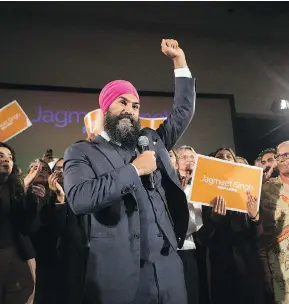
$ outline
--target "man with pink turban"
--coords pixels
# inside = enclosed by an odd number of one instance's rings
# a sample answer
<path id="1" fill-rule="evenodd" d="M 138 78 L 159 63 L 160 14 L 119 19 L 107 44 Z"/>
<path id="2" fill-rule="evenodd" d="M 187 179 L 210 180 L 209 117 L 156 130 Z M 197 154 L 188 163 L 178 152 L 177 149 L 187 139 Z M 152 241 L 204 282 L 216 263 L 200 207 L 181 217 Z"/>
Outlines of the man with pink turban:
<path id="1" fill-rule="evenodd" d="M 104 129 L 94 140 L 75 143 L 66 150 L 64 160 L 64 185 L 67 201 L 74 213 L 84 218 L 86 231 L 88 253 L 86 267 L 84 294 L 86 304 L 146 304 L 150 303 L 167 304 L 187 304 L 187 298 L 182 263 L 177 253 L 177 248 L 182 248 L 188 227 L 189 216 L 186 197 L 182 189 L 175 171 L 171 166 L 169 152 L 185 131 L 193 116 L 195 107 L 195 82 L 187 66 L 184 52 L 178 45 L 177 41 L 170 39 L 163 39 L 161 45 L 162 52 L 173 61 L 175 77 L 175 95 L 171 116 L 155 131 L 148 128 L 141 129 L 139 120 L 140 98 L 136 89 L 130 82 L 123 80 L 116 80 L 109 83 L 104 87 L 99 96 L 99 104 L 104 116 Z"/>

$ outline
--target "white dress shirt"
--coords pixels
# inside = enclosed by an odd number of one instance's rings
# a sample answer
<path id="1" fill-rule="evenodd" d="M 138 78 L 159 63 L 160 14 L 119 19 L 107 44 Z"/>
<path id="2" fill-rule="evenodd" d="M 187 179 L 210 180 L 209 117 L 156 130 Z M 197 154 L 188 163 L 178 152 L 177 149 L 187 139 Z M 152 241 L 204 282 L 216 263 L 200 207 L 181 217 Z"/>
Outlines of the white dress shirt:
<path id="1" fill-rule="evenodd" d="M 190 193 L 191 185 L 187 185 L 184 191 L 186 195 L 188 203 L 189 215 L 189 220 L 187 234 L 183 247 L 179 250 L 183 250 L 196 249 L 196 246 L 193 237 L 192 233 L 197 231 L 201 228 L 203 224 L 202 217 L 202 208 L 201 204 L 195 203 L 191 203 L 189 197 Z"/>

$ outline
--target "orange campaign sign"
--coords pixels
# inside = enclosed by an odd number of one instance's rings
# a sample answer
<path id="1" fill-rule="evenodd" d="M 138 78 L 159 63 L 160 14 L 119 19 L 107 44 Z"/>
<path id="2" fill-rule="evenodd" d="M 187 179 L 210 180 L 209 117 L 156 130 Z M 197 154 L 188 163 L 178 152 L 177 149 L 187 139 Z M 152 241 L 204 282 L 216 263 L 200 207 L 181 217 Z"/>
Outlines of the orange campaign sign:
<path id="1" fill-rule="evenodd" d="M 150 128 L 155 130 L 167 119 L 166 117 L 156 118 L 144 118 L 140 117 L 141 128 Z"/>
<path id="2" fill-rule="evenodd" d="M 96 135 L 101 133 L 103 129 L 103 123 L 104 117 L 103 113 L 101 109 L 97 109 L 95 110 L 90 112 L 86 114 L 85 118 L 84 116 L 84 121 L 87 133 L 88 136 L 92 135 Z"/>
<path id="3" fill-rule="evenodd" d="M 222 160 L 201 155 L 198 154 L 192 178 L 192 186 L 190 196 L 191 202 L 196 202 L 205 205 L 210 206 L 210 202 L 217 196 L 222 196 L 225 200 L 227 209 L 247 213 L 247 196 L 246 192 L 250 191 L 253 196 L 257 196 L 259 206 L 262 183 L 263 170 L 260 168 L 242 164 L 229 162 Z"/>
<path id="4" fill-rule="evenodd" d="M 0 109 L 0 142 L 5 142 L 14 137 L 25 130 L 32 125 L 31 121 L 29 119 L 26 114 L 16 100 L 15 100 Z"/>

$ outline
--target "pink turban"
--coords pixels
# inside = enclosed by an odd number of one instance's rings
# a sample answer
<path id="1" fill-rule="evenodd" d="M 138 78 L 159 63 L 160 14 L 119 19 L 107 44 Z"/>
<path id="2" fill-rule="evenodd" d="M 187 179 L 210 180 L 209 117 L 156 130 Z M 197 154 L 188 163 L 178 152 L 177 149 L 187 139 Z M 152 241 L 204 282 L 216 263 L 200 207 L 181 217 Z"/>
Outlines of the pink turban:
<path id="1" fill-rule="evenodd" d="M 126 94 L 130 94 L 134 95 L 139 101 L 139 96 L 136 89 L 130 82 L 123 80 L 116 80 L 107 84 L 102 90 L 99 96 L 99 105 L 103 112 L 104 113 L 107 111 L 110 106 L 116 99 L 122 95 Z"/>

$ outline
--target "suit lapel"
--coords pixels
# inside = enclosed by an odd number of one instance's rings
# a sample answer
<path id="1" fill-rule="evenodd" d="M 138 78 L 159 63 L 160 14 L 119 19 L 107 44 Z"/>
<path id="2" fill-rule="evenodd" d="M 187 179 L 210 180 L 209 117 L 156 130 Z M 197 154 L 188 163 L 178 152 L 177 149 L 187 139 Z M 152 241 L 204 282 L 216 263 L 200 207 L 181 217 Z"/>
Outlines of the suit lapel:
<path id="1" fill-rule="evenodd" d="M 170 160 L 168 151 L 165 148 L 160 138 L 155 131 L 152 131 L 152 130 L 148 128 L 144 128 L 141 132 L 143 136 L 147 136 L 149 140 L 149 149 L 156 152 L 157 161 L 157 165 L 159 169 L 167 175 L 169 179 L 171 179 L 181 190 L 181 186 L 180 184 L 175 170 L 172 166 Z"/>
<path id="2" fill-rule="evenodd" d="M 113 167 L 115 169 L 120 167 L 120 163 L 122 165 L 126 164 L 124 162 L 124 160 L 114 148 L 110 145 L 108 141 L 105 140 L 102 136 L 98 135 L 92 143 L 92 147 L 96 149 L 100 152 L 106 157 L 109 162 Z"/>
<path id="3" fill-rule="evenodd" d="M 170 162 L 169 156 L 167 150 L 163 149 L 160 149 L 158 152 L 158 164 L 159 168 L 165 172 L 169 179 L 171 179 L 173 183 L 181 189 L 181 187 L 176 171 L 172 166 Z"/>
<path id="4" fill-rule="evenodd" d="M 123 157 L 115 150 L 109 142 L 102 137 L 103 136 L 98 135 L 91 143 L 91 146 L 96 149 L 105 156 L 114 169 L 120 168 L 121 166 L 125 165 L 125 161 Z M 134 192 L 130 193 L 134 198 L 136 201 L 136 197 Z"/>

